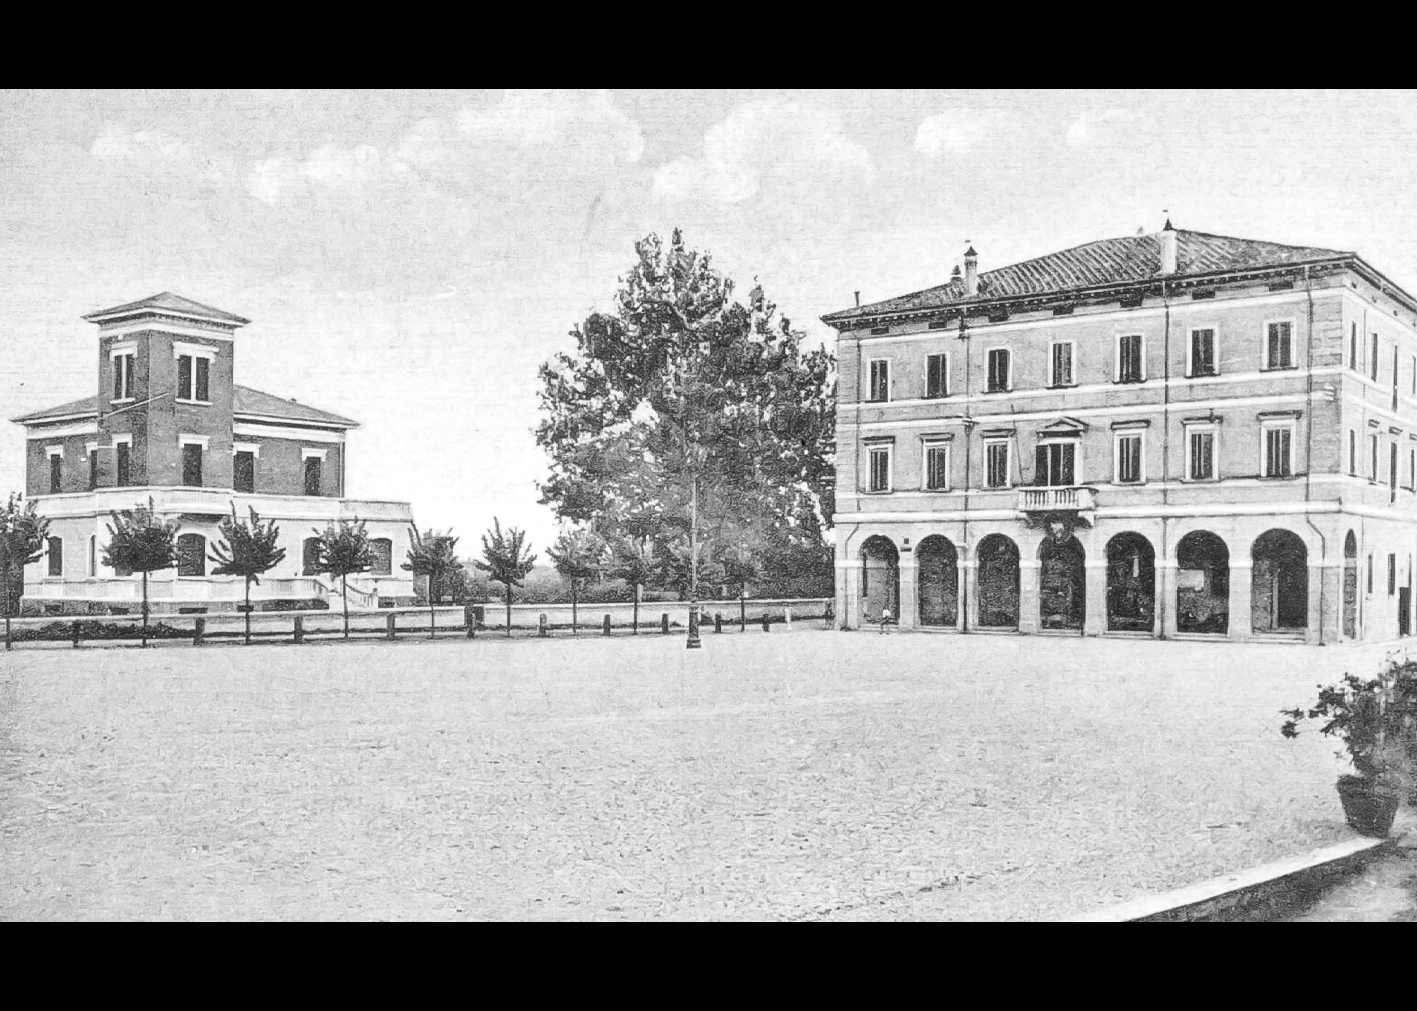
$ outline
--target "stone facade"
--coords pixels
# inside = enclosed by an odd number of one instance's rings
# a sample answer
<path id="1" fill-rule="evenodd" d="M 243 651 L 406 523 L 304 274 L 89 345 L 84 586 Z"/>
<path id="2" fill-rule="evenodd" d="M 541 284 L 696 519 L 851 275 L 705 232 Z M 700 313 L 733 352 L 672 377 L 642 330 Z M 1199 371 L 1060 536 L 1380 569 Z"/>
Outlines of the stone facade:
<path id="1" fill-rule="evenodd" d="M 1277 636 L 1324 643 L 1393 638 L 1412 632 L 1417 519 L 1417 302 L 1353 254 L 1168 231 L 1099 243 L 996 272 L 963 277 L 939 289 L 823 317 L 838 330 L 837 611 L 841 628 L 872 627 L 886 606 L 901 628 L 1144 635 Z"/>

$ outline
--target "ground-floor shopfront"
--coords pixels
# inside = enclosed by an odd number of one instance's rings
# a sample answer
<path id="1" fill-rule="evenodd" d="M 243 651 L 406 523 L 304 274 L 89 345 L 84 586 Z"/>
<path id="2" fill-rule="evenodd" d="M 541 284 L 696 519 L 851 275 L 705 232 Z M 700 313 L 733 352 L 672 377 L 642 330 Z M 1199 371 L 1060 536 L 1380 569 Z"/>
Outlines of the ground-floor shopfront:
<path id="1" fill-rule="evenodd" d="M 884 610 L 901 629 L 1206 636 L 1235 638 L 1278 637 L 1317 643 L 1398 638 L 1413 633 L 1414 556 L 1417 552 L 1417 524 L 1329 512 L 1231 516 L 1098 517 L 1090 523 L 1002 519 L 928 521 L 916 516 L 848 526 L 837 550 L 837 612 L 840 628 L 878 627 Z"/>

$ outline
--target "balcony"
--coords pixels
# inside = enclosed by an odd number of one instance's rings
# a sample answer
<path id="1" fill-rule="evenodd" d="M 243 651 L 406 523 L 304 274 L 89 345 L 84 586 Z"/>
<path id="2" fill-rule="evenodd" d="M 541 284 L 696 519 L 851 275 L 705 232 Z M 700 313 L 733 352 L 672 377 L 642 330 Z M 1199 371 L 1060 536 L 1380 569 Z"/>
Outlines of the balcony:
<path id="1" fill-rule="evenodd" d="M 1058 519 L 1091 526 L 1095 507 L 1095 490 L 1089 487 L 1072 486 L 1068 487 L 1040 487 L 1024 488 L 1020 490 L 1018 508 L 1030 525 L 1037 525 Z"/>

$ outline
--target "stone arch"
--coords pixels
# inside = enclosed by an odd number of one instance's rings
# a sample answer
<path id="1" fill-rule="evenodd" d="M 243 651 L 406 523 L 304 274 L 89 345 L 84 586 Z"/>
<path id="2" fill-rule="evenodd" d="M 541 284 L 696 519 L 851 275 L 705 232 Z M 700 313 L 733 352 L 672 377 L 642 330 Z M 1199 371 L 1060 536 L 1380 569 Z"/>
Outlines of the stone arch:
<path id="1" fill-rule="evenodd" d="M 1177 544 L 1177 628 L 1179 632 L 1223 634 L 1228 632 L 1229 585 L 1229 550 L 1224 540 L 1208 530 L 1194 530 L 1183 537 Z"/>
<path id="2" fill-rule="evenodd" d="M 1142 534 L 1127 530 L 1114 536 L 1106 544 L 1107 578 L 1107 627 L 1109 631 L 1128 631 L 1153 632 L 1155 616 L 1155 551 L 1150 541 Z"/>
<path id="3" fill-rule="evenodd" d="M 1358 639 L 1357 624 L 1358 600 L 1358 547 L 1355 532 L 1350 529 L 1346 535 L 1344 545 L 1343 584 L 1343 618 L 1343 635 L 1349 639 Z"/>
<path id="4" fill-rule="evenodd" d="M 1273 528 L 1257 537 L 1251 548 L 1252 565 L 1251 586 L 1252 612 L 1252 629 L 1257 632 L 1297 631 L 1308 628 L 1308 575 L 1307 546 L 1300 536 L 1287 529 Z"/>
<path id="5" fill-rule="evenodd" d="M 958 553 L 953 543 L 944 535 L 930 535 L 921 540 L 916 549 L 917 575 L 917 593 L 920 625 L 927 627 L 956 627 L 958 618 Z"/>
<path id="6" fill-rule="evenodd" d="M 986 537 L 980 542 L 977 551 L 979 597 L 978 602 L 979 627 L 1012 628 L 1017 629 L 1019 621 L 1020 572 L 1018 547 L 1008 536 L 996 533 Z"/>
<path id="7" fill-rule="evenodd" d="M 894 620 L 899 620 L 899 553 L 894 543 L 884 535 L 873 535 L 865 540 L 861 549 L 862 571 L 862 586 L 861 593 L 863 622 L 879 623 L 883 609 L 888 608 Z"/>
<path id="8" fill-rule="evenodd" d="M 1038 548 L 1039 572 L 1039 613 L 1040 627 L 1044 629 L 1071 630 L 1081 631 L 1085 620 L 1086 594 L 1085 550 L 1076 537 L 1070 534 L 1062 538 L 1050 536 L 1044 538 Z"/>

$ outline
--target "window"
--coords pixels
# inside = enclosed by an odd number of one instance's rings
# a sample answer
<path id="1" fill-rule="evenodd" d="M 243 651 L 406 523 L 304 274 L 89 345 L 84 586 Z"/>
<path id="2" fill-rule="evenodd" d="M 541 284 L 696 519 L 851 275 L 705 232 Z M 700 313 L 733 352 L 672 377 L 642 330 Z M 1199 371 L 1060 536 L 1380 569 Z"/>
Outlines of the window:
<path id="1" fill-rule="evenodd" d="M 182 354 L 177 356 L 177 399 L 204 403 L 209 402 L 209 373 L 210 361 L 207 357 Z"/>
<path id="2" fill-rule="evenodd" d="M 1210 427 L 1202 428 L 1191 427 L 1188 432 L 1187 449 L 1187 472 L 1190 480 L 1197 481 L 1212 480 L 1216 477 L 1215 464 L 1215 444 L 1216 430 Z"/>
<path id="3" fill-rule="evenodd" d="M 1267 324 L 1266 358 L 1265 365 L 1266 369 L 1286 369 L 1294 367 L 1292 352 L 1292 324 L 1288 322 L 1272 322 Z"/>
<path id="4" fill-rule="evenodd" d="M 254 451 L 237 451 L 234 456 L 233 469 L 233 487 L 236 492 L 254 493 L 254 479 L 255 457 Z"/>
<path id="5" fill-rule="evenodd" d="M 924 444 L 925 478 L 925 486 L 927 490 L 949 490 L 949 443 L 929 443 Z"/>
<path id="6" fill-rule="evenodd" d="M 887 445 L 871 447 L 868 452 L 869 462 L 869 481 L 868 490 L 872 492 L 890 492 L 891 465 L 891 447 Z"/>
<path id="7" fill-rule="evenodd" d="M 316 456 L 309 456 L 304 461 L 304 494 L 308 496 L 317 496 L 321 495 L 322 459 Z"/>
<path id="8" fill-rule="evenodd" d="M 88 556 L 87 575 L 92 578 L 97 576 L 97 535 L 91 535 L 88 540 Z"/>
<path id="9" fill-rule="evenodd" d="M 1144 480 L 1142 462 L 1142 432 L 1131 432 L 1117 435 L 1115 442 L 1116 470 L 1115 478 L 1118 483 L 1139 483 Z"/>
<path id="10" fill-rule="evenodd" d="M 1387 558 L 1388 564 L 1388 587 L 1387 591 L 1389 596 L 1395 595 L 1396 589 L 1396 567 L 1395 554 L 1390 553 Z"/>
<path id="11" fill-rule="evenodd" d="M 88 452 L 89 473 L 88 484 L 89 491 L 97 488 L 98 484 L 98 454 L 96 448 L 90 448 Z"/>
<path id="12" fill-rule="evenodd" d="M 1373 555 L 1370 553 L 1367 557 L 1367 587 L 1366 591 L 1370 596 L 1373 592 L 1374 580 L 1373 566 Z"/>
<path id="13" fill-rule="evenodd" d="M 1056 342 L 1051 345 L 1051 385 L 1055 387 L 1074 385 L 1074 342 Z"/>
<path id="14" fill-rule="evenodd" d="M 48 537 L 47 542 L 48 565 L 47 570 L 49 577 L 63 576 L 63 542 L 61 537 Z"/>
<path id="15" fill-rule="evenodd" d="M 1349 356 L 1349 368 L 1356 372 L 1359 368 L 1358 362 L 1357 325 L 1355 321 L 1351 325 Z"/>
<path id="16" fill-rule="evenodd" d="M 1417 450 L 1409 450 L 1409 481 L 1407 486 L 1409 490 L 1417 490 Z"/>
<path id="17" fill-rule="evenodd" d="M 1055 442 L 1041 443 L 1036 448 L 1034 485 L 1057 487 L 1068 487 L 1075 484 L 1075 471 L 1076 443 L 1072 440 L 1064 442 Z"/>
<path id="18" fill-rule="evenodd" d="M 189 442 L 182 444 L 182 484 L 191 487 L 201 487 L 203 483 L 203 447 L 198 443 Z"/>
<path id="19" fill-rule="evenodd" d="M 1389 489 L 1390 493 L 1389 498 L 1390 503 L 1395 501 L 1398 478 L 1398 449 L 1397 444 L 1394 440 L 1390 445 L 1389 476 Z"/>
<path id="20" fill-rule="evenodd" d="M 113 394 L 114 401 L 133 399 L 133 377 L 135 357 L 132 352 L 114 354 L 112 358 L 114 379 Z"/>
<path id="21" fill-rule="evenodd" d="M 131 447 L 129 442 L 116 442 L 116 477 L 115 482 L 118 487 L 131 485 Z"/>
<path id="22" fill-rule="evenodd" d="M 49 463 L 49 493 L 54 494 L 60 493 L 62 488 L 62 452 L 56 452 L 51 450 L 48 457 Z"/>
<path id="23" fill-rule="evenodd" d="M 387 538 L 376 538 L 370 540 L 370 548 L 371 564 L 370 575 L 385 576 L 392 574 L 392 541 Z"/>
<path id="24" fill-rule="evenodd" d="M 926 397 L 931 398 L 943 397 L 948 395 L 948 362 L 947 355 L 942 353 L 928 355 L 926 366 Z"/>
<path id="25" fill-rule="evenodd" d="M 1134 383 L 1144 381 L 1143 364 L 1143 340 L 1141 335 L 1126 335 L 1118 338 L 1117 366 L 1117 382 Z"/>
<path id="26" fill-rule="evenodd" d="M 868 401 L 881 402 L 889 400 L 889 362 L 885 360 L 872 360 L 869 364 L 869 382 Z"/>
<path id="27" fill-rule="evenodd" d="M 1371 482 L 1376 482 L 1378 475 L 1378 436 L 1375 434 L 1369 436 L 1370 448 L 1370 471 L 1368 477 Z"/>
<path id="28" fill-rule="evenodd" d="M 1263 476 L 1272 478 L 1292 476 L 1292 446 L 1294 429 L 1293 424 L 1263 425 Z"/>
<path id="29" fill-rule="evenodd" d="M 1211 328 L 1191 329 L 1189 369 L 1188 374 L 1191 377 L 1218 375 L 1215 348 L 1215 330 Z"/>
<path id="30" fill-rule="evenodd" d="M 1009 350 L 1000 348 L 990 349 L 988 353 L 987 392 L 1008 392 L 1011 388 L 1011 356 Z"/>
<path id="31" fill-rule="evenodd" d="M 1370 378 L 1374 381 L 1378 380 L 1379 360 L 1378 362 L 1379 341 L 1379 337 L 1377 333 L 1371 333 Z"/>
<path id="32" fill-rule="evenodd" d="M 179 536 L 177 541 L 178 555 L 178 576 L 205 576 L 205 560 L 206 540 L 201 534 L 189 533 Z"/>
<path id="33" fill-rule="evenodd" d="M 1412 378 L 1411 389 L 1412 396 L 1417 396 L 1417 356 L 1411 357 L 1411 374 Z"/>
<path id="34" fill-rule="evenodd" d="M 1357 476 L 1356 445 L 1356 432 L 1350 429 L 1348 436 L 1348 463 L 1350 476 Z"/>
<path id="35" fill-rule="evenodd" d="M 1392 358 L 1392 377 L 1391 410 L 1395 412 L 1398 406 L 1399 366 L 1399 350 L 1394 344 Z"/>
<path id="36" fill-rule="evenodd" d="M 1009 486 L 1010 467 L 1009 462 L 1009 443 L 1006 439 L 985 442 L 986 488 L 1005 488 Z"/>

